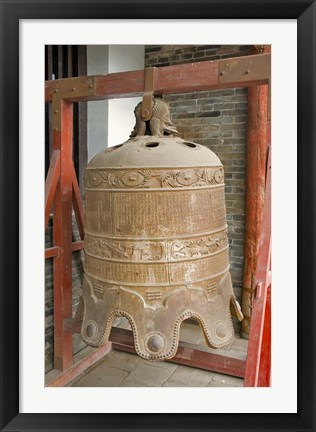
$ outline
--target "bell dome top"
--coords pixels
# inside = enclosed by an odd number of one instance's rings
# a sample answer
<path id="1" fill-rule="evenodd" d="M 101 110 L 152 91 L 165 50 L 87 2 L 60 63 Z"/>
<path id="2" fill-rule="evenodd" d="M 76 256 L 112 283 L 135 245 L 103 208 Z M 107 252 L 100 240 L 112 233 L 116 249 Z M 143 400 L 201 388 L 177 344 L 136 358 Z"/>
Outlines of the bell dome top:
<path id="1" fill-rule="evenodd" d="M 208 148 L 199 144 L 185 140 L 179 137 L 179 133 L 171 121 L 170 116 L 170 112 L 168 104 L 161 98 L 153 98 L 152 116 L 149 121 L 143 121 L 141 117 L 141 102 L 136 106 L 135 111 L 136 123 L 129 139 L 124 143 L 103 150 L 93 157 L 89 163 L 87 168 L 126 168 L 135 167 L 139 168 L 166 167 L 197 167 L 222 166 L 218 157 Z"/>
<path id="2" fill-rule="evenodd" d="M 205 167 L 212 166 L 222 166 L 218 157 L 209 149 L 201 145 L 192 142 L 186 141 L 178 137 L 140 136 L 129 140 L 122 144 L 108 148 L 98 153 L 88 164 L 88 168 L 105 168 L 154 167 L 184 167 L 201 166 Z"/>

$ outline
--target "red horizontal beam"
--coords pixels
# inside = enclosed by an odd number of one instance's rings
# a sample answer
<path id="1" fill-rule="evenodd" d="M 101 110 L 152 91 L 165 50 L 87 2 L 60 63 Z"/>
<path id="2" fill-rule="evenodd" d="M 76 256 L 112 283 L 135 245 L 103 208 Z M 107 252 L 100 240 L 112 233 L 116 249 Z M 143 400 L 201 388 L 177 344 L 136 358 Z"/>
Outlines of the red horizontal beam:
<path id="1" fill-rule="evenodd" d="M 45 249 L 45 259 L 48 259 L 53 258 L 59 255 L 60 248 L 56 246 L 53 247 Z M 77 241 L 79 242 L 72 243 L 72 252 L 78 251 L 84 248 L 84 242 L 82 241 Z"/>
<path id="2" fill-rule="evenodd" d="M 79 241 L 72 243 L 72 252 L 78 251 L 83 249 L 84 245 L 84 242 L 82 241 Z"/>
<path id="3" fill-rule="evenodd" d="M 181 346 L 181 342 L 176 354 L 173 358 L 167 361 L 175 363 L 198 368 L 211 371 L 225 374 L 242 378 L 245 376 L 246 361 L 227 356 L 212 353 L 198 350 Z"/>
<path id="4" fill-rule="evenodd" d="M 182 346 L 181 345 L 181 341 L 176 354 L 173 358 L 166 361 L 184 365 L 211 371 L 243 378 L 245 374 L 246 361 L 230 357 L 199 350 Z M 112 328 L 109 339 L 112 343 L 113 349 L 135 353 L 133 334 L 132 331 L 118 328 Z"/>
<path id="5" fill-rule="evenodd" d="M 57 256 L 58 256 L 60 247 L 53 247 L 45 249 L 45 259 L 48 259 L 53 258 Z"/>
<path id="6" fill-rule="evenodd" d="M 174 94 L 233 87 L 245 87 L 254 85 L 269 84 L 269 75 L 270 53 L 257 55 L 210 61 L 192 63 L 156 68 L 154 87 L 154 95 L 176 93 Z M 83 101 L 142 96 L 144 91 L 144 70 L 139 70 L 102 75 L 71 78 L 45 82 L 45 102 L 51 102 L 53 97 L 53 85 L 60 84 L 58 96 L 74 102 Z M 262 73 L 262 64 L 267 64 L 266 72 Z M 244 73 L 243 70 L 249 67 L 252 73 Z"/>
<path id="7" fill-rule="evenodd" d="M 180 342 L 176 355 L 167 361 L 212 371 L 243 378 L 245 373 L 246 361 L 230 357 L 199 350 L 182 346 Z M 112 327 L 109 339 L 112 343 L 112 348 L 126 352 L 135 353 L 134 340 L 132 331 L 115 327 Z M 64 319 L 64 331 L 72 333 L 80 333 L 81 329 L 81 322 L 74 319 Z"/>

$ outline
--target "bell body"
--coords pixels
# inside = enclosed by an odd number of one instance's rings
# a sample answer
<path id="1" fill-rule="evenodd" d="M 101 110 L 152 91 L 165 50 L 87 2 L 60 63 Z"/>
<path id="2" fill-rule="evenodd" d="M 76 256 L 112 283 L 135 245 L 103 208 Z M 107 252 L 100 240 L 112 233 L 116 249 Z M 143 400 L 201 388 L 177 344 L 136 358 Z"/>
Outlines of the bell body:
<path id="1" fill-rule="evenodd" d="M 125 316 L 129 321 L 133 331 L 136 352 L 142 357 L 151 360 L 161 360 L 170 358 L 175 355 L 179 340 L 179 330 L 181 322 L 190 317 L 197 319 L 210 346 L 221 347 L 230 342 L 234 334 L 229 305 L 238 306 L 234 298 L 229 271 L 229 257 L 224 190 L 224 172 L 221 162 L 212 151 L 198 144 L 188 142 L 176 136 L 135 136 L 122 145 L 106 149 L 92 159 L 85 170 L 85 271 L 83 288 L 84 316 L 82 327 L 82 337 L 88 345 L 99 346 L 107 342 L 113 321 L 118 316 Z"/>

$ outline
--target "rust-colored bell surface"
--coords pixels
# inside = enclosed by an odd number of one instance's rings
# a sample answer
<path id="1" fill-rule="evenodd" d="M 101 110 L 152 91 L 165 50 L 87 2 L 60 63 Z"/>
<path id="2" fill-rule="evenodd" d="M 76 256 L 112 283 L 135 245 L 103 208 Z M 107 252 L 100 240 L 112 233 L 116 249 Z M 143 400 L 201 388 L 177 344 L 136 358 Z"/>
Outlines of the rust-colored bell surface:
<path id="1" fill-rule="evenodd" d="M 100 152 L 90 161 L 85 171 L 85 270 L 83 287 L 84 315 L 81 333 L 84 340 L 88 345 L 99 346 L 107 342 L 114 319 L 120 315 L 129 319 L 133 332 L 136 352 L 145 359 L 156 360 L 168 359 L 175 355 L 179 340 L 179 329 L 183 320 L 192 317 L 198 321 L 209 345 L 213 347 L 222 347 L 230 342 L 234 333 L 230 310 L 233 305 L 238 317 L 242 318 L 239 306 L 234 297 L 229 270 L 229 253 L 225 206 L 223 166 L 217 156 L 206 147 L 181 139 L 170 119 L 169 106 L 161 99 L 154 99 L 151 120 L 144 122 L 141 117 L 141 103 L 135 109 L 136 125 L 128 141 Z"/>

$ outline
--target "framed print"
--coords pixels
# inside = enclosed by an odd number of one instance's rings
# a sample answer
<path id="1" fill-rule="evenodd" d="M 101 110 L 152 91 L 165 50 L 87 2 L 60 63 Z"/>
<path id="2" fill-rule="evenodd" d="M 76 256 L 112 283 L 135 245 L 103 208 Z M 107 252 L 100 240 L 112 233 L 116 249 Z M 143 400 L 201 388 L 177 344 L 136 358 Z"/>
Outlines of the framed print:
<path id="1" fill-rule="evenodd" d="M 232 0 L 187 2 L 125 1 L 90 1 L 41 2 L 0 0 L 1 16 L 1 202 L 1 430 L 102 430 L 106 431 L 205 430 L 219 431 L 232 430 L 315 430 L 315 306 L 314 284 L 315 238 L 314 168 L 315 125 L 315 28 L 316 6 L 314 1 L 237 1 Z M 251 43 L 265 42 L 272 45 L 272 157 L 274 161 L 272 197 L 272 266 L 275 271 L 273 313 L 273 378 L 270 388 L 206 389 L 141 389 L 45 387 L 42 341 L 43 269 L 42 265 L 43 241 L 42 225 L 44 148 L 41 144 L 45 133 L 43 108 L 44 90 L 44 52 L 46 44 L 95 45 L 128 44 L 205 44 L 222 42 L 244 44 L 247 39 Z M 299 373 L 296 380 L 296 355 Z"/>

